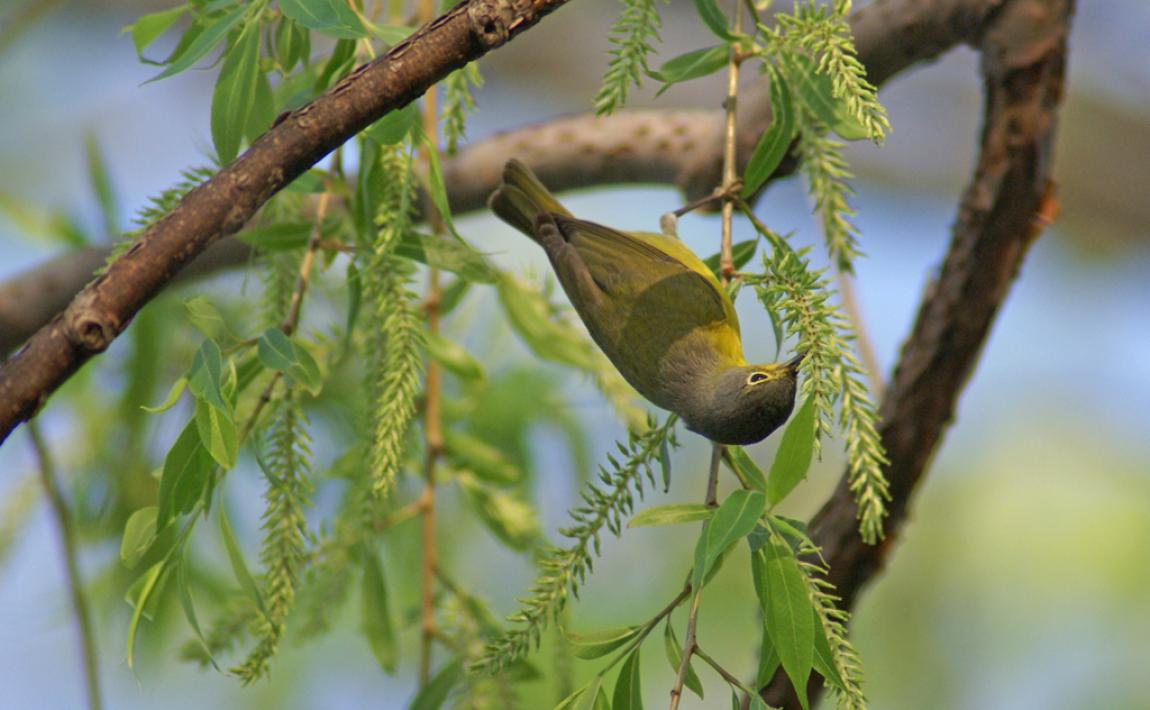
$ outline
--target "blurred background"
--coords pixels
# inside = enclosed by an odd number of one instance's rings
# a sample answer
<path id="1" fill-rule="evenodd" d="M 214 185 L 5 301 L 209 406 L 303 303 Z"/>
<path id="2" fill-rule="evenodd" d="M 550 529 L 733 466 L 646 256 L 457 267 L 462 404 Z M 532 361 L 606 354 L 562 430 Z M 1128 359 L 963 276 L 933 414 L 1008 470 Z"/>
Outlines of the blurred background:
<path id="1" fill-rule="evenodd" d="M 1150 199 L 1150 43 L 1150 6 L 1141 0 L 1081 1 L 1073 24 L 1067 97 L 1056 158 L 1062 215 L 1034 247 L 999 318 L 887 569 L 865 593 L 855 617 L 852 636 L 865 664 L 867 692 L 874 708 L 1150 708 L 1150 423 Z M 140 65 L 123 26 L 166 2 L 40 2 L 39 17 L 25 18 L 18 2 L 0 10 L 0 280 L 81 242 L 109 240 L 89 176 L 88 145 L 99 146 L 115 188 L 121 229 L 147 198 L 177 181 L 180 169 L 209 162 L 209 107 L 215 70 L 199 70 L 145 85 L 156 69 Z M 981 106 L 976 54 L 963 48 L 896 78 L 880 93 L 894 128 L 886 146 L 851 145 L 864 259 L 857 264 L 859 301 L 884 374 L 893 366 L 925 284 L 943 255 L 960 194 L 975 158 Z M 82 569 L 93 590 L 107 707 L 403 707 L 412 693 L 412 652 L 394 679 L 380 672 L 350 613 L 334 634 L 304 646 L 285 645 L 268 681 L 243 689 L 235 679 L 178 660 L 176 647 L 189 635 L 180 618 L 144 627 L 135 675 L 124 663 L 128 610 L 116 574 L 119 530 L 101 530 L 98 519 L 87 522 Z M 0 707 L 81 708 L 83 684 L 57 536 L 36 484 L 29 438 L 18 430 L 0 453 Z M 575 2 L 479 64 L 487 81 L 468 132 L 472 140 L 553 116 L 588 110 L 606 62 L 606 34 L 617 8 L 605 0 Z M 489 312 L 490 294 L 477 293 L 447 324 L 487 362 L 493 380 L 529 371 L 559 378 L 572 423 L 539 428 L 531 443 L 546 531 L 562 526 L 582 476 L 567 448 L 573 440 L 595 462 L 624 430 L 589 382 L 537 362 Z M 579 630 L 640 622 L 678 591 L 696 533 L 693 526 L 627 531 L 621 540 L 610 539 L 573 617 Z M 99 499 L 86 475 L 98 468 L 98 442 L 77 408 L 99 412 L 115 394 L 120 380 L 104 361 L 127 356 L 120 344 L 50 403 L 44 423 L 67 490 Z M 465 525 L 444 530 L 444 561 L 499 613 L 509 613 L 531 579 L 531 566 Z M 702 643 L 744 677 L 754 670 L 753 594 L 743 565 L 728 564 L 705 598 L 699 629 Z M 651 229 L 681 198 L 669 188 L 595 190 L 564 197 L 574 213 L 625 228 Z M 460 219 L 460 232 L 504 267 L 539 275 L 547 269 L 542 253 L 486 214 Z M 778 232 L 796 231 L 800 244 L 818 240 L 801 183 L 790 178 L 772 187 L 756 210 Z M 699 498 L 707 451 L 686 433 L 671 493 L 649 492 L 646 504 Z M 842 471 L 833 443 L 785 512 L 805 518 L 815 511 Z M 689 3 L 665 9 L 664 57 L 710 43 Z M 249 551 L 256 547 L 261 481 L 254 465 L 230 475 L 231 496 L 253 501 L 237 522 Z M 770 325 L 749 293 L 738 301 L 750 358 L 774 355 Z M 723 89 L 718 78 L 673 87 L 659 104 L 718 107 Z M 660 707 L 673 678 L 659 648 L 645 653 L 644 696 Z M 718 221 L 688 216 L 679 232 L 702 255 L 718 250 Z M 704 674 L 708 702 L 687 695 L 684 707 L 721 707 L 726 701 L 716 677 Z M 417 563 L 390 568 L 402 599 L 413 598 Z M 235 271 L 212 280 L 212 291 L 245 294 L 244 274 Z M 182 318 L 179 302 L 203 286 L 184 287 L 155 308 Z M 524 689 L 525 707 L 550 707 L 548 689 Z M 315 452 L 321 462 L 339 455 L 319 431 Z M 158 451 L 176 434 L 172 422 L 155 427 Z M 773 442 L 750 449 L 757 461 L 769 463 Z M 599 664 L 579 661 L 579 676 L 590 676 Z M 632 105 L 650 103 L 645 90 Z"/>

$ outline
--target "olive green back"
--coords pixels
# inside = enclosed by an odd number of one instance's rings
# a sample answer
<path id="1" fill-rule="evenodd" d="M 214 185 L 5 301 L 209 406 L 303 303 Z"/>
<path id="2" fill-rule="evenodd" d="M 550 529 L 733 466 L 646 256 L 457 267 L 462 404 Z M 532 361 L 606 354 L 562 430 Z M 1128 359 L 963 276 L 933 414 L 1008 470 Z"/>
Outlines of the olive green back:
<path id="1" fill-rule="evenodd" d="M 706 387 L 719 373 L 731 367 L 744 365 L 738 321 L 731 301 L 710 270 L 680 240 L 660 234 L 626 232 L 572 217 L 523 164 L 510 160 L 503 175 L 504 182 L 489 201 L 497 215 L 543 245 L 566 293 L 598 345 L 626 378 L 643 395 L 658 406 L 679 411 L 690 394 Z"/>

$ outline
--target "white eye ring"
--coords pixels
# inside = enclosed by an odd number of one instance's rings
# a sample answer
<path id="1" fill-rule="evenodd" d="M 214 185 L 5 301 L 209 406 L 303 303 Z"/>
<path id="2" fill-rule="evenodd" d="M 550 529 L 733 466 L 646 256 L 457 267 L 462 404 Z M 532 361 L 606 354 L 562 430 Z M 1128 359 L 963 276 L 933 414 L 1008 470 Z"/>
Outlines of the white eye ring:
<path id="1" fill-rule="evenodd" d="M 750 373 L 746 381 L 747 385 L 754 385 L 762 383 L 770 379 L 768 375 L 762 372 L 755 371 L 755 372 Z"/>

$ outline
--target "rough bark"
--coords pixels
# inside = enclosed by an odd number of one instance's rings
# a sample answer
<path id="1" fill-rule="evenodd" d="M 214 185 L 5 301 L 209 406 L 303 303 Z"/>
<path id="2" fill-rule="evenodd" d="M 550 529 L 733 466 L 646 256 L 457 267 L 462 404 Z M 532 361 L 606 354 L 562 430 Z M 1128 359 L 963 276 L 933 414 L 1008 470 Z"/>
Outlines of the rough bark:
<path id="1" fill-rule="evenodd" d="M 1053 202 L 1052 168 L 1058 108 L 1061 102 L 1073 0 L 1014 0 L 983 16 L 968 18 L 977 25 L 969 34 L 978 40 L 985 92 L 984 115 L 977 168 L 961 200 L 948 251 L 937 279 L 929 286 L 880 408 L 880 434 L 891 463 L 885 469 L 891 491 L 890 514 L 885 523 L 886 539 L 876 547 L 863 544 L 857 533 L 856 510 L 845 474 L 830 499 L 810 522 L 811 537 L 823 549 L 842 608 L 853 609 L 863 587 L 880 572 L 906 521 L 910 500 L 954 415 L 957 399 L 974 369 L 986 338 L 1030 247 L 1043 228 Z M 780 672 L 761 694 L 771 707 L 800 708 L 789 681 Z M 810 693 L 821 690 L 821 682 L 811 682 Z"/>

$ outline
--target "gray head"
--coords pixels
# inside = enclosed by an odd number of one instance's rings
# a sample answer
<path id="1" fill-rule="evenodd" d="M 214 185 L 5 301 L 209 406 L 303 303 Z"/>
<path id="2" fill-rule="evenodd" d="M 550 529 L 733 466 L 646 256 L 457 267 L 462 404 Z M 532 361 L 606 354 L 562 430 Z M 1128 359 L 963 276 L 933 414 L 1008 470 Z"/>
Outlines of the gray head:
<path id="1" fill-rule="evenodd" d="M 717 374 L 707 388 L 710 394 L 694 401 L 687 411 L 679 412 L 690 429 L 717 443 L 745 445 L 760 442 L 784 423 L 790 415 L 794 405 L 800 356 L 786 363 L 732 367 Z"/>

